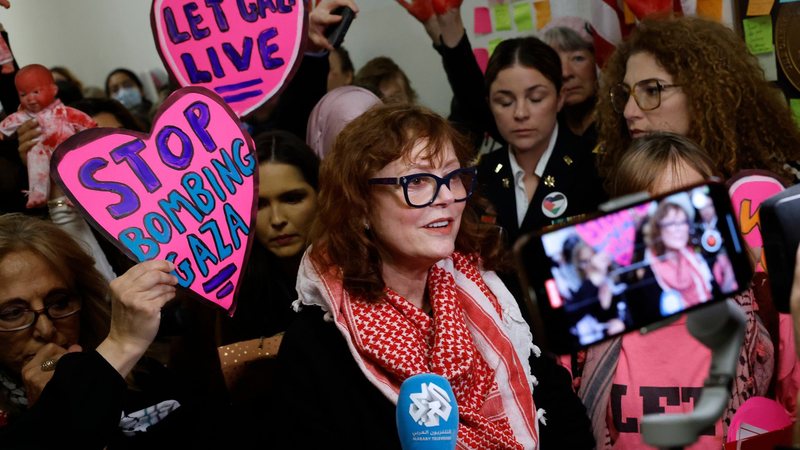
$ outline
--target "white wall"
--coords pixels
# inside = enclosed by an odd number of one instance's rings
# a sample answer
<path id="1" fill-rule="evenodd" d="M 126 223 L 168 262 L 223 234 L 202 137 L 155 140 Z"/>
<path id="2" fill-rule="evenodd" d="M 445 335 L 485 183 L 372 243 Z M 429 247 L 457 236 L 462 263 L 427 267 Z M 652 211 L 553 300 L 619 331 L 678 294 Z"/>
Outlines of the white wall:
<path id="1" fill-rule="evenodd" d="M 127 67 L 141 75 L 152 69 L 163 69 L 154 44 L 149 19 L 151 1 L 141 0 L 12 0 L 12 9 L 0 11 L 0 20 L 9 33 L 11 46 L 20 65 L 39 63 L 49 66 L 60 65 L 67 67 L 87 85 L 103 86 L 107 74 L 116 67 Z M 451 94 L 438 57 L 421 25 L 393 0 L 357 0 L 361 11 L 348 32 L 344 45 L 349 50 L 356 68 L 375 56 L 384 55 L 391 57 L 406 71 L 422 103 L 443 114 L 448 113 Z M 571 15 L 589 18 L 591 0 L 551 0 L 552 17 Z M 485 46 L 489 37 L 472 35 L 472 13 L 474 6 L 487 6 L 487 0 L 465 0 L 462 8 L 465 25 L 475 46 Z M 724 21 L 730 24 L 730 0 L 724 0 Z"/>

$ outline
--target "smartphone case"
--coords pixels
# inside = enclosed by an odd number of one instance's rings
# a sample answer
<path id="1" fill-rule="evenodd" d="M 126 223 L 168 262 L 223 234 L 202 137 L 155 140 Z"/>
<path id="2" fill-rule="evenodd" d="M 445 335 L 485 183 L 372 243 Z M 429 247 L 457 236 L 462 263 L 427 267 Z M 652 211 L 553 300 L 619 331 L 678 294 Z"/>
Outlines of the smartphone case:
<path id="1" fill-rule="evenodd" d="M 771 286 L 773 302 L 777 310 L 784 313 L 790 313 L 789 301 L 795 268 L 796 254 L 800 240 L 800 199 L 800 185 L 796 185 L 764 201 L 760 207 L 759 217 L 766 264 Z"/>

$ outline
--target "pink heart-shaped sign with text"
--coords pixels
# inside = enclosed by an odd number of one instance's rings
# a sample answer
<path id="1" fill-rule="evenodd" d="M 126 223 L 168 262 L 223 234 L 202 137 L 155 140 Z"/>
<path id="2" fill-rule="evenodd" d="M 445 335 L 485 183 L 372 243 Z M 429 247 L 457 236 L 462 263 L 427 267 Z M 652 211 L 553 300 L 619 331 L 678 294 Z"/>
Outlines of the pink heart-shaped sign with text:
<path id="1" fill-rule="evenodd" d="M 208 0 L 204 2 L 185 0 L 154 0 L 151 11 L 151 24 L 157 48 L 166 67 L 181 86 L 202 86 L 219 93 L 239 116 L 249 113 L 277 94 L 293 74 L 302 55 L 307 17 L 305 2 L 293 0 Z"/>
<path id="2" fill-rule="evenodd" d="M 56 149 L 51 162 L 51 173 L 69 198 L 101 233 L 135 261 L 165 259 L 173 262 L 180 285 L 231 312 L 252 243 L 250 238 L 256 216 L 258 177 L 257 163 L 252 140 L 242 129 L 237 116 L 220 97 L 207 89 L 192 87 L 179 89 L 167 99 L 158 112 L 150 135 L 121 129 L 98 128 L 84 131 L 70 138 Z"/>

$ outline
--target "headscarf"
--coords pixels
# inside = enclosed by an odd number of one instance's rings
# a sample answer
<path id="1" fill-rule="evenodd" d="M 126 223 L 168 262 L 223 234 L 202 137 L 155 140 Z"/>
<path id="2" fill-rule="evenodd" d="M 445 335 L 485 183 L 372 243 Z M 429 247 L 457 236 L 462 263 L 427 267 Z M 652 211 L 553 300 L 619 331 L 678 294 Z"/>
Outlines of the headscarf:
<path id="1" fill-rule="evenodd" d="M 375 105 L 380 104 L 381 100 L 374 94 L 368 90 L 357 86 L 343 86 L 332 90 L 322 97 L 310 114 L 307 130 L 306 142 L 321 159 L 332 149 L 337 135 L 348 123 Z"/>

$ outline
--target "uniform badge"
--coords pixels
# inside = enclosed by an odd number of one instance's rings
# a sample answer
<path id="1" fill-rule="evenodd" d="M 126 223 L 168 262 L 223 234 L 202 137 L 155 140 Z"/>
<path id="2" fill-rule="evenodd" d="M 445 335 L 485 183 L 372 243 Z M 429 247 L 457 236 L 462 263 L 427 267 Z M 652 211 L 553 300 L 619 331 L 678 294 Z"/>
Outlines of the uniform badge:
<path id="1" fill-rule="evenodd" d="M 570 166 L 573 164 L 573 160 L 570 156 L 566 155 L 563 157 L 563 161 L 569 166 Z"/>
<path id="2" fill-rule="evenodd" d="M 544 183 L 547 187 L 554 188 L 555 186 L 555 179 L 553 176 L 549 175 L 544 178 Z"/>
<path id="3" fill-rule="evenodd" d="M 510 182 L 509 178 L 502 178 L 501 182 L 503 187 L 507 189 L 510 188 Z"/>

